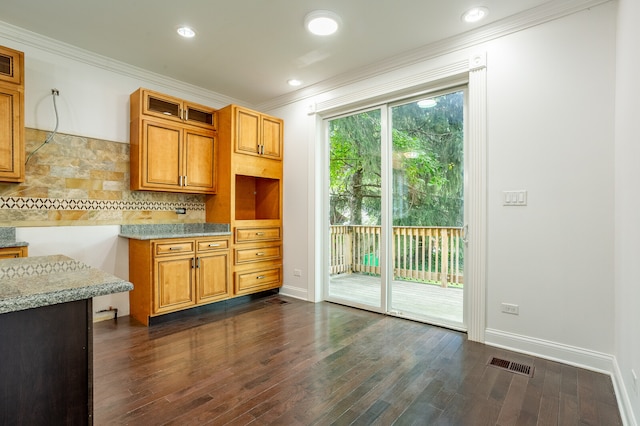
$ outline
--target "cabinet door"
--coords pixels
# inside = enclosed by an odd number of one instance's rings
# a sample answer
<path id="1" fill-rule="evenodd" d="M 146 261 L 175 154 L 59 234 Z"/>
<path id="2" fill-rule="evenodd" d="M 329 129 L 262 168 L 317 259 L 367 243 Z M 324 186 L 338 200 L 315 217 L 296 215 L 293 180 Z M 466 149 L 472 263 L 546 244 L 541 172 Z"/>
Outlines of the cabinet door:
<path id="1" fill-rule="evenodd" d="M 154 313 L 168 312 L 188 307 L 194 305 L 196 300 L 194 268 L 195 258 L 192 256 L 178 256 L 174 257 L 169 257 L 154 261 L 154 268 L 155 272 L 154 283 Z"/>
<path id="2" fill-rule="evenodd" d="M 274 117 L 264 116 L 261 121 L 262 125 L 262 147 L 261 152 L 263 156 L 278 159 L 282 158 L 283 125 L 283 121 Z"/>
<path id="3" fill-rule="evenodd" d="M 24 81 L 23 66 L 24 68 L 24 56 L 23 52 L 0 46 L 0 80 L 19 85 L 23 85 Z"/>
<path id="4" fill-rule="evenodd" d="M 184 182 L 185 190 L 212 194 L 215 193 L 214 156 L 215 150 L 215 139 L 212 132 L 200 132 L 193 130 L 185 130 L 184 158 L 185 160 L 184 169 Z"/>
<path id="5" fill-rule="evenodd" d="M 216 117 L 215 110 L 211 108 L 188 102 L 184 102 L 184 121 L 190 124 L 207 128 L 216 129 Z"/>
<path id="6" fill-rule="evenodd" d="M 203 256 L 199 256 L 197 260 L 198 290 L 198 303 L 203 303 L 228 298 L 230 291 L 229 284 L 230 280 L 229 261 L 229 251 L 227 250 Z"/>
<path id="7" fill-rule="evenodd" d="M 257 154 L 259 153 L 258 149 L 260 144 L 260 114 L 250 111 L 241 109 L 237 109 L 236 120 L 236 152 L 241 153 Z"/>
<path id="8" fill-rule="evenodd" d="M 182 122 L 182 102 L 179 98 L 174 98 L 170 96 L 146 90 L 143 90 L 143 98 L 142 102 L 143 114 L 156 116 L 165 119 L 169 119 L 178 122 Z"/>
<path id="9" fill-rule="evenodd" d="M 180 128 L 172 126 L 168 124 L 153 121 L 143 120 L 143 129 L 142 154 L 140 157 L 142 176 L 143 189 L 174 189 L 180 187 L 181 179 L 180 161 L 182 132 Z"/>
<path id="10" fill-rule="evenodd" d="M 20 182 L 24 181 L 24 166 L 25 152 L 23 132 L 23 95 L 22 91 L 7 87 L 9 85 L 0 85 L 0 181 L 11 182 Z"/>

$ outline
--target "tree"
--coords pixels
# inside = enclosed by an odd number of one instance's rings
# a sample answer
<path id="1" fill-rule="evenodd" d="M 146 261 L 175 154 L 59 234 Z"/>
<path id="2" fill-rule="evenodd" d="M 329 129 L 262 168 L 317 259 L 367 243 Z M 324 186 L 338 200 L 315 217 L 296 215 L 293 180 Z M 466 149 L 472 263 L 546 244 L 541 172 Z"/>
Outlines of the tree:
<path id="1" fill-rule="evenodd" d="M 415 102 L 392 107 L 392 133 L 393 155 L 392 161 L 394 225 L 417 226 L 462 226 L 463 216 L 463 98 L 461 91 L 433 98 L 438 102 L 433 108 L 423 109 Z M 380 225 L 381 185 L 380 110 L 373 110 L 330 121 L 330 224 Z"/>

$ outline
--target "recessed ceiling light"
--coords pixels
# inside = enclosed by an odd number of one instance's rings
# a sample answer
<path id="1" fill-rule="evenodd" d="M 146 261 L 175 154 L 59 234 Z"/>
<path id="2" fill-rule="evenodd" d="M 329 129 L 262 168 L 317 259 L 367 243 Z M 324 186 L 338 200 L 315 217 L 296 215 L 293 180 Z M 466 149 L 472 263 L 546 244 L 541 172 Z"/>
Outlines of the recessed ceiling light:
<path id="1" fill-rule="evenodd" d="M 475 7 L 465 12 L 462 16 L 462 21 L 469 23 L 474 23 L 479 21 L 484 18 L 488 15 L 489 11 L 486 7 Z"/>
<path id="2" fill-rule="evenodd" d="M 418 101 L 417 103 L 418 107 L 422 108 L 424 109 L 433 107 L 437 105 L 437 103 L 435 99 L 431 98 L 430 99 L 426 99 Z"/>
<path id="3" fill-rule="evenodd" d="M 177 29 L 177 33 L 181 36 L 186 38 L 190 38 L 194 37 L 196 33 L 195 32 L 192 28 L 186 26 L 182 26 Z"/>
<path id="4" fill-rule="evenodd" d="M 292 86 L 297 87 L 295 86 L 299 86 L 303 83 L 299 80 L 295 79 L 291 79 L 287 81 L 290 86 Z"/>
<path id="5" fill-rule="evenodd" d="M 319 11 L 314 11 L 306 15 L 305 20 L 305 26 L 312 34 L 323 36 L 330 35 L 334 33 L 338 30 L 340 19 L 335 13 L 324 10 L 317 10 Z"/>

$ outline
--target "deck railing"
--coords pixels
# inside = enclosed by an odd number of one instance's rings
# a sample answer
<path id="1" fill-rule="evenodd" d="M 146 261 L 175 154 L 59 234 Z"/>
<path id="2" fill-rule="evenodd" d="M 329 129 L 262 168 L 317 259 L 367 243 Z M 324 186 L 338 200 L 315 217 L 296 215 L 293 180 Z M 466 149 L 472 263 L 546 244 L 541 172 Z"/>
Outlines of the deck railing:
<path id="1" fill-rule="evenodd" d="M 463 284 L 463 256 L 462 229 L 455 227 L 393 227 L 393 238 L 392 261 L 394 279 L 412 280 L 425 282 L 432 281 L 440 282 L 443 287 L 447 287 L 449 283 Z M 379 259 L 381 230 L 379 226 L 365 226 L 337 225 L 331 227 L 331 248 L 330 273 L 335 274 L 355 272 L 380 275 Z"/>

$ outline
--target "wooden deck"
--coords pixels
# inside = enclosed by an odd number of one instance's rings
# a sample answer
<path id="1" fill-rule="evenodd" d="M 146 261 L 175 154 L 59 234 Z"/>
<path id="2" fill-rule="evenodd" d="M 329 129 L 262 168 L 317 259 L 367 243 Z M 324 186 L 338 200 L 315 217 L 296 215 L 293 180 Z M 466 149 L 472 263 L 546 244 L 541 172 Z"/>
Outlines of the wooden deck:
<path id="1" fill-rule="evenodd" d="M 440 319 L 449 322 L 463 324 L 463 288 L 445 288 L 435 285 L 406 281 L 392 281 L 392 287 L 391 311 L 399 311 L 401 315 L 429 319 L 429 318 Z M 380 277 L 363 274 L 352 273 L 335 275 L 330 278 L 329 295 L 335 297 L 372 306 L 380 306 Z"/>

